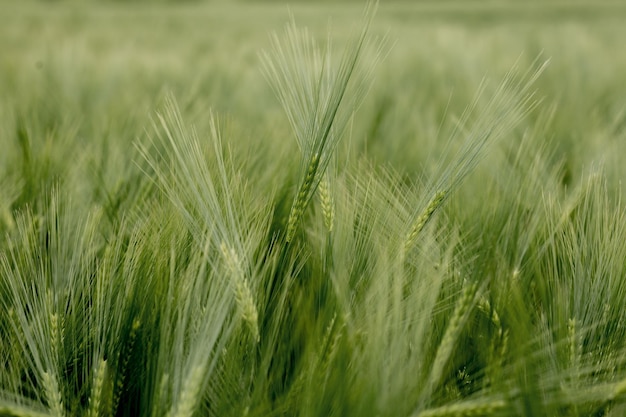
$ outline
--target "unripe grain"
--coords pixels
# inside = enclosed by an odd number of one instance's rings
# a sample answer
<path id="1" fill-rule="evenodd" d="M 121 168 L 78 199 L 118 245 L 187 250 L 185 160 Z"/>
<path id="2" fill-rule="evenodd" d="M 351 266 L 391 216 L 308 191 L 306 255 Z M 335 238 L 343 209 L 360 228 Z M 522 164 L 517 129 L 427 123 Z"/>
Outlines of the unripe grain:
<path id="1" fill-rule="evenodd" d="M 447 194 L 444 190 L 441 190 L 436 192 L 427 206 L 417 218 L 412 225 L 410 230 L 406 237 L 404 246 L 405 252 L 408 252 L 413 246 L 417 238 L 434 213 L 442 204 Z"/>
<path id="2" fill-rule="evenodd" d="M 57 417 L 61 417 L 65 415 L 65 413 L 62 401 L 62 397 L 56 376 L 45 371 L 42 375 L 42 382 L 45 394 L 48 402 L 48 406 L 52 414 Z"/>
<path id="3" fill-rule="evenodd" d="M 101 359 L 98 364 L 97 368 L 95 368 L 93 378 L 93 383 L 91 391 L 91 395 L 89 401 L 89 406 L 88 417 L 98 417 L 100 414 L 101 404 L 103 395 L 105 376 L 107 368 L 107 363 L 105 359 Z"/>
<path id="4" fill-rule="evenodd" d="M 331 192 L 330 184 L 330 180 L 329 175 L 325 174 L 322 179 L 319 185 L 319 193 L 324 220 L 326 226 L 329 232 L 332 232 L 333 228 L 334 216 L 334 203 Z"/>
<path id="5" fill-rule="evenodd" d="M 457 302 L 456 307 L 451 317 L 436 354 L 431 371 L 430 378 L 430 385 L 429 389 L 432 390 L 439 382 L 446 366 L 455 348 L 458 337 L 462 330 L 475 297 L 477 288 L 476 284 L 472 284 L 466 286 Z"/>
<path id="6" fill-rule="evenodd" d="M 258 313 L 250 287 L 245 277 L 241 263 L 237 254 L 234 249 L 228 247 L 225 242 L 221 242 L 220 248 L 224 261 L 234 281 L 235 297 L 236 303 L 242 318 L 247 323 L 254 338 L 258 343 L 260 336 L 258 326 Z"/>
<path id="7" fill-rule="evenodd" d="M 194 413 L 201 395 L 200 390 L 202 386 L 202 380 L 204 376 L 204 370 L 202 366 L 197 366 L 192 369 L 185 382 L 177 404 L 176 405 L 176 411 L 169 414 L 175 417 L 192 417 Z"/>
<path id="8" fill-rule="evenodd" d="M 292 206 L 288 220 L 288 223 L 286 241 L 288 242 L 292 241 L 299 221 L 302 216 L 309 201 L 312 189 L 317 172 L 320 160 L 319 153 L 315 153 L 312 157 L 307 169 L 307 173 Z"/>

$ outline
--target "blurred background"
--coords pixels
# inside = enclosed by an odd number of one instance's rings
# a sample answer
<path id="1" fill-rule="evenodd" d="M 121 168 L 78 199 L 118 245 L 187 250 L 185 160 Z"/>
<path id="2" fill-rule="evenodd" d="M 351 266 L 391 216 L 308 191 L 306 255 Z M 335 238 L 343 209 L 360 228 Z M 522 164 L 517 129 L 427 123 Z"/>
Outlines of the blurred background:
<path id="1" fill-rule="evenodd" d="M 364 1 L 160 0 L 18 0 L 0 0 L 0 133 L 12 138 L 18 116 L 27 114 L 49 136 L 70 127 L 74 138 L 55 139 L 105 147 L 111 154 L 128 155 L 134 139 L 143 135 L 164 94 L 172 92 L 193 122 L 202 125 L 209 107 L 230 120 L 231 136 L 257 141 L 278 136 L 286 140 L 265 140 L 266 147 L 295 148 L 285 116 L 261 72 L 259 52 L 269 47 L 271 33 L 281 32 L 291 17 L 325 41 L 330 34 L 338 50 L 360 25 Z M 626 47 L 626 1 L 514 1 L 510 0 L 434 1 L 381 1 L 373 23 L 372 34 L 390 39 L 387 55 L 376 71 L 374 84 L 350 132 L 357 150 L 409 172 L 426 163 L 441 137 L 442 120 L 453 121 L 471 101 L 483 78 L 498 81 L 515 65 L 523 72 L 539 57 L 552 61 L 538 83 L 544 114 L 549 114 L 545 136 L 559 161 L 564 159 L 573 174 L 592 160 L 615 160 L 620 153 L 626 117 Z M 120 174 L 105 161 L 90 161 L 113 179 Z"/>

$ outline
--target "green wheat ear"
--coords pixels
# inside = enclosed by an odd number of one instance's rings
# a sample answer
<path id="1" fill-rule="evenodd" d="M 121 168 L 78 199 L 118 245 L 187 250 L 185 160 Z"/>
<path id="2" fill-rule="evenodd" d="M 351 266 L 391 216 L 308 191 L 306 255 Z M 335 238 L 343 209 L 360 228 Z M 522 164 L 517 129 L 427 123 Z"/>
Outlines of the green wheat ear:
<path id="1" fill-rule="evenodd" d="M 272 39 L 273 49 L 262 54 L 264 73 L 280 102 L 293 129 L 297 143 L 303 155 L 298 188 L 290 209 L 286 227 L 286 242 L 292 242 L 299 223 L 326 170 L 349 119 L 369 88 L 371 72 L 380 59 L 382 52 L 382 41 L 378 46 L 374 57 L 365 64 L 361 58 L 363 50 L 369 42 L 368 29 L 376 7 L 376 3 L 368 3 L 365 14 L 365 22 L 359 35 L 350 41 L 343 53 L 338 65 L 333 65 L 333 54 L 329 43 L 321 49 L 308 31 L 298 29 L 293 21 L 287 26 L 283 40 L 274 34 Z M 323 197 L 325 221 L 331 229 L 332 221 L 329 194 L 325 193 Z"/>
<path id="2" fill-rule="evenodd" d="M 107 369 L 107 362 L 105 359 L 101 359 L 98 364 L 98 366 L 94 369 L 91 395 L 89 399 L 89 409 L 87 415 L 89 417 L 97 417 L 101 414 L 101 410 L 103 397 L 103 393 L 105 386 L 105 376 Z"/>
<path id="3" fill-rule="evenodd" d="M 240 259 L 234 249 L 228 247 L 224 241 L 220 245 L 220 250 L 226 266 L 229 271 L 234 282 L 234 287 L 236 304 L 240 315 L 247 324 L 255 341 L 260 341 L 258 321 L 258 312 L 250 286 L 242 268 Z"/>
<path id="4" fill-rule="evenodd" d="M 333 229 L 334 219 L 334 200 L 332 194 L 330 177 L 327 171 L 324 175 L 319 185 L 318 189 L 321 205 L 325 225 L 330 233 Z"/>
<path id="5" fill-rule="evenodd" d="M 42 375 L 42 383 L 45 394 L 48 402 L 48 406 L 52 415 L 57 417 L 61 417 L 65 416 L 65 412 L 62 400 L 62 396 L 59 387 L 58 380 L 54 374 L 45 371 Z"/>
<path id="6" fill-rule="evenodd" d="M 415 243 L 417 238 L 421 232 L 437 210 L 441 207 L 447 195 L 445 191 L 441 190 L 436 192 L 434 196 L 431 199 L 426 207 L 413 223 L 410 230 L 407 235 L 405 240 L 404 247 L 405 253 L 411 249 Z"/>
<path id="7" fill-rule="evenodd" d="M 314 183 L 317 171 L 319 167 L 319 154 L 314 154 L 311 160 L 304 180 L 300 186 L 291 208 L 287 224 L 288 224 L 286 241 L 289 242 L 293 239 L 297 225 L 311 197 L 311 195 L 314 190 Z"/>
<path id="8" fill-rule="evenodd" d="M 443 376 L 445 367 L 450 360 L 454 352 L 459 337 L 468 320 L 472 309 L 479 295 L 477 283 L 466 285 L 457 301 L 454 312 L 452 314 L 436 353 L 429 376 L 429 384 L 426 392 L 431 393 L 440 382 Z"/>

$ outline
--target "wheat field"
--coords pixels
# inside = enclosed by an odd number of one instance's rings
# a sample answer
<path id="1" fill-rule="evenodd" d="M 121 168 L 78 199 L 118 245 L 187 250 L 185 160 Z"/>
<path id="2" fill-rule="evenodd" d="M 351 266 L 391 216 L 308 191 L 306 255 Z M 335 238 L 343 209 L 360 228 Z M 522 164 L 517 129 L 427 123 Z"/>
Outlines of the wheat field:
<path id="1" fill-rule="evenodd" d="M 626 206 L 623 202 L 626 146 L 626 7 L 622 2 L 420 1 L 341 2 L 213 1 L 71 1 L 0 0 L 0 415 L 15 416 L 622 416 L 626 411 Z"/>

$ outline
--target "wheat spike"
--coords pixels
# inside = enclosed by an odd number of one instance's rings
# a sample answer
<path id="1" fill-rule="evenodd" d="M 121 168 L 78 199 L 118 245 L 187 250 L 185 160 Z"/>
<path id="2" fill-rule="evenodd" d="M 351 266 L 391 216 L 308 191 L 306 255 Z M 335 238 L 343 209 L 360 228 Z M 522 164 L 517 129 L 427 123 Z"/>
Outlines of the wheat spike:
<path id="1" fill-rule="evenodd" d="M 200 391 L 204 374 L 204 370 L 202 366 L 197 366 L 192 369 L 185 382 L 177 404 L 174 405 L 177 409 L 170 411 L 169 415 L 176 417 L 192 417 L 197 406 L 200 395 Z"/>
<path id="2" fill-rule="evenodd" d="M 494 326 L 496 327 L 497 331 L 498 338 L 501 338 L 503 334 L 503 329 L 501 324 L 500 317 L 495 308 L 491 304 L 487 298 L 482 295 L 479 300 L 478 305 L 479 310 L 483 312 L 484 314 L 488 316 Z"/>
<path id="3" fill-rule="evenodd" d="M 53 356 L 56 360 L 59 356 L 59 351 L 63 338 L 63 325 L 58 322 L 60 321 L 58 316 L 55 312 L 50 315 L 50 327 L 51 345 Z"/>
<path id="4" fill-rule="evenodd" d="M 440 207 L 447 195 L 446 191 L 441 190 L 436 192 L 429 202 L 427 206 L 417 218 L 413 224 L 405 240 L 404 250 L 407 252 L 412 248 L 418 236 L 431 218 L 436 210 Z"/>
<path id="5" fill-rule="evenodd" d="M 329 232 L 332 232 L 333 228 L 334 218 L 334 202 L 332 197 L 331 190 L 330 178 L 328 174 L 329 173 L 325 173 L 320 183 L 318 188 L 324 220 L 326 226 Z"/>
<path id="6" fill-rule="evenodd" d="M 429 392 L 439 383 L 445 367 L 449 360 L 454 350 L 455 344 L 459 335 L 468 316 L 471 307 L 476 295 L 477 285 L 472 284 L 465 287 L 462 294 L 456 303 L 456 307 L 451 317 L 443 337 L 441 341 L 431 368 Z"/>
<path id="7" fill-rule="evenodd" d="M 132 353 L 138 331 L 141 325 L 140 319 L 134 319 L 132 324 L 130 333 L 126 345 L 120 354 L 124 354 L 121 359 L 116 378 L 116 381 L 113 395 L 109 397 L 110 403 L 106 407 L 113 415 L 118 406 L 121 395 L 124 388 L 124 380 L 130 357 Z"/>
<path id="8" fill-rule="evenodd" d="M 105 359 L 101 359 L 97 367 L 94 372 L 93 378 L 93 382 L 89 404 L 88 417 L 98 417 L 100 414 L 101 404 L 103 395 L 105 376 L 107 368 L 107 363 Z"/>
<path id="9" fill-rule="evenodd" d="M 294 236 L 299 221 L 310 199 L 311 194 L 314 190 L 314 182 L 317 172 L 320 160 L 319 153 L 315 153 L 312 157 L 307 169 L 307 173 L 303 182 L 299 188 L 299 191 L 294 200 L 288 220 L 288 224 L 286 240 L 287 242 L 291 242 Z"/>
<path id="10" fill-rule="evenodd" d="M 238 256 L 234 249 L 228 247 L 225 242 L 221 242 L 220 249 L 225 263 L 235 282 L 235 298 L 238 308 L 243 319 L 247 324 L 255 340 L 258 342 L 260 338 L 258 326 L 258 313 L 250 287 L 246 279 Z"/>
<path id="11" fill-rule="evenodd" d="M 61 417 L 65 416 L 65 413 L 62 400 L 62 396 L 59 388 L 58 381 L 55 375 L 47 372 L 43 372 L 42 379 L 43 386 L 46 396 L 48 402 L 48 406 L 53 415 L 57 417 Z"/>

